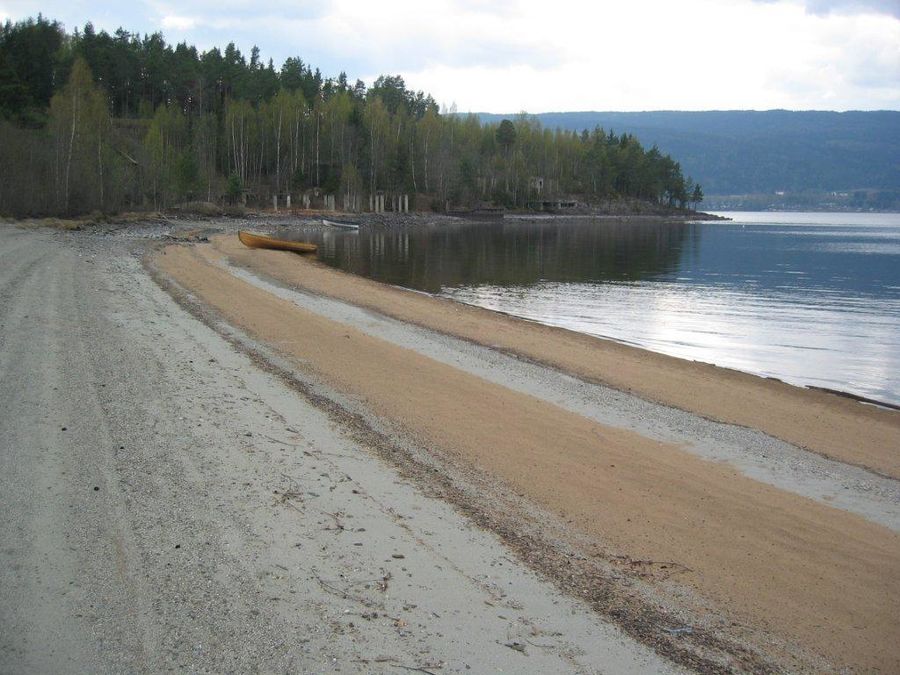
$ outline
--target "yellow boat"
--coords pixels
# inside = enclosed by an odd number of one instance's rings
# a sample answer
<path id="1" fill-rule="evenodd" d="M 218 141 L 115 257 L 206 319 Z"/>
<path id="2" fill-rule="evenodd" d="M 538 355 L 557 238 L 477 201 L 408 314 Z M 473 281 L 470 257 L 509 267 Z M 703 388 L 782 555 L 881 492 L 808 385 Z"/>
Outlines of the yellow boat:
<path id="1" fill-rule="evenodd" d="M 239 231 L 238 235 L 241 242 L 248 247 L 290 251 L 301 253 L 308 253 L 317 251 L 317 245 L 311 243 L 285 240 L 246 231 Z"/>

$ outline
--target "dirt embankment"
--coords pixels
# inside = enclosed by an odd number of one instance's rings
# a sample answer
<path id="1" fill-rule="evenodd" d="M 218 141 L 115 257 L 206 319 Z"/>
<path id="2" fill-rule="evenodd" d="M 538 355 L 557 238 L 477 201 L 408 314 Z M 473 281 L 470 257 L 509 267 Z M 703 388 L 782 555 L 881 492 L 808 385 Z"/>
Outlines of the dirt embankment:
<path id="1" fill-rule="evenodd" d="M 677 584 L 757 631 L 797 644 L 837 665 L 890 670 L 900 668 L 900 654 L 895 639 L 900 608 L 900 536 L 856 516 L 748 479 L 726 465 L 703 461 L 673 445 L 598 423 L 368 335 L 328 317 L 309 312 L 235 277 L 222 265 L 224 258 L 295 286 L 362 305 L 407 321 L 494 347 L 708 417 L 755 428 L 821 454 L 897 477 L 900 473 L 900 416 L 836 397 L 709 366 L 695 364 L 386 287 L 280 253 L 243 250 L 234 237 L 222 237 L 210 248 L 169 248 L 157 260 L 158 267 L 233 324 L 372 409 L 433 450 L 497 476 L 515 491 L 563 518 L 607 553 L 632 560 L 667 561 L 679 570 Z"/>

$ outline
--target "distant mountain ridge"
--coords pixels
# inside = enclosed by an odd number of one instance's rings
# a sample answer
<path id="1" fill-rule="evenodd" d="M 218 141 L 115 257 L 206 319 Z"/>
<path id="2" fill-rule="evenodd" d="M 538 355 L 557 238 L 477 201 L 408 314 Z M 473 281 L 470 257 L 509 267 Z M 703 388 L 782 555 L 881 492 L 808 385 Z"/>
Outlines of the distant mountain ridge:
<path id="1" fill-rule="evenodd" d="M 900 190 L 900 111 L 843 112 L 770 110 L 766 111 L 738 111 L 570 112 L 533 114 L 547 128 L 581 131 L 602 127 L 609 132 L 634 134 L 645 148 L 654 145 L 680 162 L 684 173 L 700 183 L 707 195 L 726 195 L 809 191 Z M 475 113 L 482 121 L 495 123 L 515 115 Z"/>

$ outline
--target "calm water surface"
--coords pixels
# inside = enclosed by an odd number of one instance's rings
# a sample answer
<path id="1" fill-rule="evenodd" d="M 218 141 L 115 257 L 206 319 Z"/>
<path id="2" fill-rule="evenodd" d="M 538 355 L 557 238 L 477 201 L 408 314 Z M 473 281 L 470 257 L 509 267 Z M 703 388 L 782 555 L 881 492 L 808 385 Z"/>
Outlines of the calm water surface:
<path id="1" fill-rule="evenodd" d="M 437 228 L 414 228 L 399 231 L 319 232 L 312 236 L 321 244 L 320 258 L 327 263 L 376 279 L 685 358 L 712 363 L 804 385 L 827 387 L 900 404 L 900 214 L 722 213 L 734 221 L 681 224 L 580 219 L 562 220 L 508 219 L 494 223 L 469 223 Z"/>

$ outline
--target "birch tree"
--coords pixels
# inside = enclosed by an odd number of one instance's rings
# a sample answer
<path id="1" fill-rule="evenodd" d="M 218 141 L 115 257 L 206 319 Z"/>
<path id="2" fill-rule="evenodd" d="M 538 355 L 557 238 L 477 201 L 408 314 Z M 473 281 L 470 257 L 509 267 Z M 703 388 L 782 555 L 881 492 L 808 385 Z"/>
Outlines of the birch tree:
<path id="1" fill-rule="evenodd" d="M 77 58 L 73 64 L 69 78 L 64 88 L 50 100 L 50 124 L 55 150 L 55 163 L 54 172 L 57 201 L 63 212 L 68 214 L 74 211 L 104 207 L 104 169 L 107 156 L 103 150 L 110 132 L 110 121 L 105 94 L 101 88 L 94 84 L 89 67 L 83 59 Z"/>

